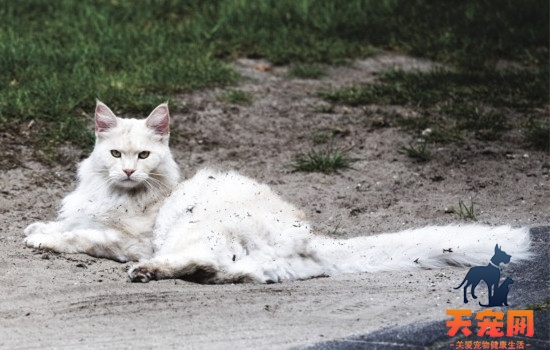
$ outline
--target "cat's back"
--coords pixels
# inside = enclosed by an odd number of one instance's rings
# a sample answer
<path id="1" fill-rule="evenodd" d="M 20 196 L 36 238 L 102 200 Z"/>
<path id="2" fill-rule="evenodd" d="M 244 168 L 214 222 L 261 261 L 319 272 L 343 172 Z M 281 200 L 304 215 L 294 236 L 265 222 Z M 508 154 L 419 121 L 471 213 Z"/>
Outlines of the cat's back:
<path id="1" fill-rule="evenodd" d="M 273 192 L 269 186 L 258 182 L 252 179 L 233 171 L 219 171 L 206 168 L 199 171 L 191 178 L 179 184 L 163 204 L 158 215 L 155 229 L 156 233 L 162 235 L 167 233 L 178 221 L 191 222 L 203 221 L 207 220 L 213 223 L 224 221 L 233 216 L 246 216 L 265 217 L 266 215 L 275 216 L 281 221 L 290 222 L 305 220 L 305 214 Z"/>
<path id="2" fill-rule="evenodd" d="M 173 204 L 197 204 L 206 203 L 210 206 L 223 205 L 257 206 L 261 203 L 263 205 L 272 205 L 281 209 L 280 207 L 290 208 L 292 206 L 285 202 L 276 194 L 271 189 L 268 185 L 260 183 L 250 178 L 233 171 L 219 171 L 208 168 L 205 168 L 200 170 L 191 178 L 179 184 L 168 199 L 167 202 L 173 202 Z"/>

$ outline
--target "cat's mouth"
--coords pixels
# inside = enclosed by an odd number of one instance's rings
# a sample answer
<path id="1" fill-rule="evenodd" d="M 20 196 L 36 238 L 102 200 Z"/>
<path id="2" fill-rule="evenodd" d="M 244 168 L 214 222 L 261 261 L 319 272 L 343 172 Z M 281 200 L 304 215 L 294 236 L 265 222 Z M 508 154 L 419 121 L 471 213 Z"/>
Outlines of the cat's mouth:
<path id="1" fill-rule="evenodd" d="M 121 187 L 128 188 L 133 188 L 141 184 L 141 182 L 134 179 L 129 178 L 125 178 L 125 179 L 119 181 L 118 183 Z"/>
<path id="2" fill-rule="evenodd" d="M 136 188 L 144 186 L 144 180 L 142 176 L 133 176 L 137 174 L 132 174 L 132 176 L 121 176 L 117 174 L 117 175 L 112 177 L 112 184 L 113 186 L 123 190 L 137 189 Z"/>

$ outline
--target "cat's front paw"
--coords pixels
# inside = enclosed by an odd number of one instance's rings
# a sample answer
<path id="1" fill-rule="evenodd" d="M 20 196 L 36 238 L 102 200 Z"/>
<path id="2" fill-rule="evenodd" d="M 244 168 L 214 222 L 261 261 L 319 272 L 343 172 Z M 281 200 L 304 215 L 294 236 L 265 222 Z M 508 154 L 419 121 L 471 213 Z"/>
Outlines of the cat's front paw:
<path id="1" fill-rule="evenodd" d="M 24 229 L 24 234 L 26 237 L 36 233 L 43 233 L 48 225 L 48 224 L 41 222 L 36 222 L 32 224 L 31 224 Z"/>
<path id="2" fill-rule="evenodd" d="M 61 228 L 61 222 L 55 221 L 50 222 L 36 222 L 27 226 L 24 230 L 24 235 L 28 237 L 29 236 L 35 234 L 40 234 L 53 235 L 60 232 Z"/>
<path id="3" fill-rule="evenodd" d="M 137 282 L 146 283 L 157 278 L 154 271 L 142 266 L 137 265 L 139 266 L 134 266 L 129 269 L 128 273 L 129 279 L 130 277 L 131 282 Z"/>
<path id="4" fill-rule="evenodd" d="M 24 233 L 26 237 L 24 240 L 24 244 L 28 247 L 39 249 L 47 249 L 57 251 L 56 246 L 58 243 L 56 240 L 56 234 L 58 233 L 59 225 L 57 222 L 50 222 L 46 223 L 42 222 L 36 222 L 25 228 Z"/>
<path id="5" fill-rule="evenodd" d="M 28 247 L 40 249 L 47 249 L 54 250 L 54 244 L 53 240 L 51 236 L 40 232 L 36 232 L 28 235 L 24 240 L 24 244 Z"/>

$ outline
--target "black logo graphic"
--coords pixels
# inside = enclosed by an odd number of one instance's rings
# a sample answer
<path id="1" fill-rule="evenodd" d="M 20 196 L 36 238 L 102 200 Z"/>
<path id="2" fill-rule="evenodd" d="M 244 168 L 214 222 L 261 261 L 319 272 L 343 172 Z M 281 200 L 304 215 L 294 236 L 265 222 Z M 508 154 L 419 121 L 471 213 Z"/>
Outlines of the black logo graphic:
<path id="1" fill-rule="evenodd" d="M 475 289 L 482 280 L 487 284 L 488 290 L 488 304 L 483 304 L 479 303 L 479 305 L 485 307 L 508 306 L 507 299 L 510 284 L 513 284 L 513 280 L 508 276 L 499 286 L 500 276 L 500 263 L 506 264 L 510 262 L 511 256 L 505 253 L 497 244 L 495 247 L 495 252 L 488 265 L 472 267 L 468 272 L 466 276 L 460 285 L 453 289 L 460 289 L 465 283 L 464 290 L 464 303 L 468 303 L 467 294 L 467 290 L 468 286 L 471 286 L 471 296 L 476 300 Z"/>

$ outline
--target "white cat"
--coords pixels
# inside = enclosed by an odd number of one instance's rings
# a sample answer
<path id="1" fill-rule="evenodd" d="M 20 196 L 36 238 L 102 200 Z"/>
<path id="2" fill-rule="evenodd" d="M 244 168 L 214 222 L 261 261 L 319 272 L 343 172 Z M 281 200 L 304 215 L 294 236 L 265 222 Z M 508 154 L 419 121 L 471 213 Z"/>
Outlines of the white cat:
<path id="1" fill-rule="evenodd" d="M 491 256 L 493 247 L 498 243 L 517 261 L 528 258 L 530 241 L 528 228 L 492 227 L 480 225 L 429 227 L 397 233 L 338 240 L 313 234 L 303 213 L 273 193 L 269 187 L 237 173 L 203 169 L 190 179 L 179 184 L 179 171 L 168 146 L 170 117 L 167 104 L 161 104 L 144 120 L 118 118 L 107 106 L 98 101 L 95 113 L 96 144 L 90 156 L 79 165 L 78 188 L 65 198 L 57 221 L 32 224 L 25 229 L 27 246 L 65 253 L 84 253 L 123 262 L 138 261 L 128 272 L 131 281 L 146 282 L 152 279 L 180 278 L 203 283 L 259 282 L 269 283 L 354 272 L 369 272 L 462 265 L 481 264 Z"/>

